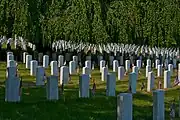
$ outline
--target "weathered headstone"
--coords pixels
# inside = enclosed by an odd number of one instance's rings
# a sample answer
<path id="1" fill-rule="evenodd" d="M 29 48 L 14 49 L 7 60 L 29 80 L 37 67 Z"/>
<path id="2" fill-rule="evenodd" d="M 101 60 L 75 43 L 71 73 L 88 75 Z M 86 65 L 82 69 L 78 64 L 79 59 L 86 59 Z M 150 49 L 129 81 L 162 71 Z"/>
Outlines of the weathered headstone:
<path id="1" fill-rule="evenodd" d="M 48 55 L 44 55 L 43 58 L 43 66 L 44 68 L 48 68 L 49 64 L 49 56 Z"/>
<path id="2" fill-rule="evenodd" d="M 121 67 L 118 67 L 118 80 L 123 80 L 125 71 L 123 66 L 119 66 Z"/>
<path id="3" fill-rule="evenodd" d="M 103 67 L 102 70 L 101 75 L 101 79 L 102 81 L 106 81 L 107 79 L 108 72 L 108 68 L 107 67 Z"/>
<path id="4" fill-rule="evenodd" d="M 47 99 L 50 100 L 58 100 L 59 99 L 59 95 L 58 91 L 59 93 L 58 86 L 58 76 L 49 76 L 47 80 L 47 84 L 46 88 L 47 86 L 46 90 L 47 94 Z"/>
<path id="5" fill-rule="evenodd" d="M 164 91 L 162 90 L 157 90 L 153 92 L 153 120 L 164 120 L 165 119 L 164 112 Z"/>
<path id="6" fill-rule="evenodd" d="M 148 76 L 147 89 L 148 92 L 151 92 L 154 87 L 155 77 L 152 71 L 148 73 L 149 75 Z"/>
<path id="7" fill-rule="evenodd" d="M 131 93 L 120 93 L 117 97 L 117 120 L 132 120 L 133 118 L 133 107 L 132 98 L 133 98 Z"/>
<path id="8" fill-rule="evenodd" d="M 32 76 L 36 76 L 36 72 L 38 64 L 39 63 L 35 60 L 31 60 L 33 61 L 30 61 L 30 75 Z"/>
<path id="9" fill-rule="evenodd" d="M 29 69 L 30 69 L 30 62 L 32 59 L 32 55 L 26 55 L 26 68 Z"/>
<path id="10" fill-rule="evenodd" d="M 79 97 L 82 98 L 89 98 L 89 83 L 90 79 L 88 74 L 82 74 L 81 76 L 80 74 L 79 83 Z"/>
<path id="11" fill-rule="evenodd" d="M 66 66 L 62 66 L 60 69 L 60 84 L 64 83 L 62 84 L 68 84 L 69 78 L 69 68 Z"/>
<path id="12" fill-rule="evenodd" d="M 106 96 L 115 96 L 115 95 L 116 89 L 115 91 L 116 87 L 116 77 L 115 73 L 109 73 L 107 76 L 106 89 Z"/>
<path id="13" fill-rule="evenodd" d="M 170 76 L 170 71 L 164 71 L 164 88 L 170 88 L 171 87 Z"/>
<path id="14" fill-rule="evenodd" d="M 45 71 L 44 67 L 40 66 L 37 67 L 36 76 L 36 86 L 40 86 L 44 85 L 44 79 Z"/>

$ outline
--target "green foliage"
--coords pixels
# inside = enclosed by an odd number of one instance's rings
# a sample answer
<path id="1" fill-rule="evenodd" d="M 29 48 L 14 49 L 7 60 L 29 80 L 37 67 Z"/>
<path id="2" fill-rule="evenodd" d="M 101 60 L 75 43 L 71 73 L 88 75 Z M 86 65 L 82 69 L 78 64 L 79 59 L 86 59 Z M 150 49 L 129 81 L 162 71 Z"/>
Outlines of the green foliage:
<path id="1" fill-rule="evenodd" d="M 83 42 L 98 43 L 117 42 L 128 43 L 141 44 L 139 45 L 146 44 L 153 46 L 155 45 L 160 47 L 164 46 L 169 47 L 174 47 L 180 45 L 180 4 L 179 0 L 121 0 L 123 1 L 115 0 L 0 0 L 0 34 L 12 37 L 16 34 L 23 37 L 36 44 L 36 45 L 51 46 L 53 41 L 61 39 L 70 40 L 74 42 Z"/>

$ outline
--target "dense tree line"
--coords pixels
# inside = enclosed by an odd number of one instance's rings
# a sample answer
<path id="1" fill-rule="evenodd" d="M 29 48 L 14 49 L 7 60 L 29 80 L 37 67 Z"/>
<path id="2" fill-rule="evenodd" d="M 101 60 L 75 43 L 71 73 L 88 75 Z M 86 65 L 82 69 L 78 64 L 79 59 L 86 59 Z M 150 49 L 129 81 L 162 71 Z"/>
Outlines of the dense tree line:
<path id="1" fill-rule="evenodd" d="M 39 50 L 43 47 L 48 48 L 46 47 L 51 46 L 52 42 L 59 39 L 70 40 L 76 42 L 105 43 L 112 42 L 131 43 L 143 45 L 143 44 L 160 46 L 173 47 L 180 45 L 180 0 L 0 0 L 0 34 L 8 37 L 12 37 L 16 34 L 25 38 L 39 46 Z"/>

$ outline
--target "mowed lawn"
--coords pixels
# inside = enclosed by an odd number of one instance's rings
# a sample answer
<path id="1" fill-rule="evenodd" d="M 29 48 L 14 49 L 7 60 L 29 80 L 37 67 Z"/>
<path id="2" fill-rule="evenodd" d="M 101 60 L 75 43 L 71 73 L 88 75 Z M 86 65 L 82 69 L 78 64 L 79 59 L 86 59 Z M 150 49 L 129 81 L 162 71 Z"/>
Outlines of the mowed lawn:
<path id="1" fill-rule="evenodd" d="M 97 87 L 96 91 L 96 95 L 91 97 L 87 99 L 78 98 L 79 93 L 78 88 L 79 75 L 77 74 L 71 76 L 71 81 L 65 87 L 64 95 L 60 94 L 60 99 L 55 102 L 51 102 L 46 100 L 46 87 L 36 87 L 34 83 L 35 83 L 35 78 L 29 75 L 30 74 L 29 70 L 25 68 L 25 64 L 19 63 L 18 65 L 19 73 L 23 81 L 22 98 L 20 103 L 8 103 L 4 102 L 4 97 L 5 93 L 4 84 L 6 72 L 6 62 L 0 62 L 0 120 L 59 120 L 116 120 L 116 97 L 106 97 L 105 92 L 106 87 L 106 83 L 101 81 L 101 77 L 100 73 L 98 69 L 92 71 L 92 78 L 95 79 Z M 146 87 L 144 91 L 140 91 L 141 83 L 144 81 L 147 85 L 147 80 L 145 77 L 145 71 L 146 70 L 142 69 L 138 79 L 137 86 L 137 94 L 133 94 L 133 120 L 152 120 L 153 114 L 153 106 L 152 101 L 153 103 L 152 93 L 146 93 Z M 178 112 L 178 99 L 180 92 L 180 87 L 177 87 L 172 88 L 168 89 L 165 93 L 165 111 L 166 119 L 169 119 L 169 108 L 170 104 L 175 97 L 176 102 L 177 114 Z M 128 75 L 121 81 L 117 80 L 116 85 L 116 91 L 117 95 L 122 92 L 127 92 L 128 88 Z M 177 73 L 174 70 L 174 74 L 171 80 L 173 85 L 173 82 Z M 50 68 L 46 69 L 46 74 L 50 76 Z M 92 80 L 89 87 L 92 88 Z M 157 86 L 157 78 L 156 80 L 156 88 Z M 178 116 L 175 120 L 179 120 Z M 157 70 L 154 70 L 155 75 Z M 158 78 L 159 79 L 164 79 L 162 78 Z"/>

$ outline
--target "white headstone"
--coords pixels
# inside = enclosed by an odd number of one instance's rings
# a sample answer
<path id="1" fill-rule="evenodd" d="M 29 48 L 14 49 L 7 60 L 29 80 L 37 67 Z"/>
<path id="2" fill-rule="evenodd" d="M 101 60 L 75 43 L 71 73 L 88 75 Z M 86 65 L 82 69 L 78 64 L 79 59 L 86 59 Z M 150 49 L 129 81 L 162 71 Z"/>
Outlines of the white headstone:
<path id="1" fill-rule="evenodd" d="M 141 63 L 142 65 L 141 60 L 138 60 L 136 61 L 138 69 L 140 70 L 141 68 Z"/>
<path id="2" fill-rule="evenodd" d="M 117 120 L 132 120 L 133 118 L 133 107 L 132 98 L 132 94 L 130 93 L 120 93 L 117 97 Z"/>
<path id="3" fill-rule="evenodd" d="M 147 74 L 149 74 L 148 77 L 147 90 L 148 92 L 152 91 L 152 90 L 154 87 L 155 77 L 152 71 Z"/>
<path id="4" fill-rule="evenodd" d="M 69 78 L 69 68 L 66 66 L 62 66 L 60 69 L 60 84 L 65 83 L 63 84 L 68 84 Z"/>
<path id="5" fill-rule="evenodd" d="M 76 64 L 76 68 L 77 68 L 78 62 L 78 56 L 73 56 L 73 62 L 74 60 Z"/>
<path id="6" fill-rule="evenodd" d="M 87 67 L 91 69 L 91 61 L 87 60 L 86 62 L 85 60 L 85 67 Z"/>
<path id="7" fill-rule="evenodd" d="M 131 91 L 132 93 L 136 93 L 137 79 L 137 74 L 133 72 L 129 74 L 129 87 L 131 87 Z"/>
<path id="8" fill-rule="evenodd" d="M 49 64 L 49 56 L 48 55 L 44 55 L 43 58 L 43 66 L 44 68 L 48 68 Z"/>
<path id="9" fill-rule="evenodd" d="M 106 81 L 107 79 L 108 72 L 108 68 L 107 67 L 103 67 L 102 70 L 101 75 L 101 79 L 102 81 Z"/>
<path id="10" fill-rule="evenodd" d="M 164 88 L 170 88 L 171 87 L 170 76 L 170 71 L 164 71 Z"/>
<path id="11" fill-rule="evenodd" d="M 58 91 L 59 93 L 58 86 L 58 76 L 49 76 L 47 80 L 46 93 L 47 91 L 47 99 L 50 100 L 58 100 L 59 99 L 59 95 Z"/>
<path id="12" fill-rule="evenodd" d="M 76 71 L 76 62 L 74 61 L 70 61 L 69 64 L 69 71 L 70 75 L 74 74 Z"/>
<path id="13" fill-rule="evenodd" d="M 16 61 L 12 60 L 9 60 L 7 63 L 7 67 L 16 67 Z"/>
<path id="14" fill-rule="evenodd" d="M 6 86 L 5 91 L 5 101 L 8 102 L 19 102 L 20 100 L 20 79 L 17 77 L 9 77 L 5 82 L 5 88 Z"/>
<path id="15" fill-rule="evenodd" d="M 173 66 L 174 65 L 170 64 L 168 66 L 168 71 L 170 71 L 170 76 L 174 75 L 173 74 Z"/>
<path id="16" fill-rule="evenodd" d="M 137 66 L 133 66 L 133 68 L 132 72 L 136 73 L 137 75 L 137 80 L 138 78 L 138 73 L 139 75 L 138 67 Z"/>
<path id="17" fill-rule="evenodd" d="M 36 86 L 40 86 L 44 85 L 44 79 L 45 71 L 44 67 L 40 66 L 37 67 L 36 76 Z"/>
<path id="18" fill-rule="evenodd" d="M 164 120 L 165 119 L 164 112 L 164 91 L 162 90 L 157 90 L 153 92 L 153 120 Z"/>
<path id="19" fill-rule="evenodd" d="M 25 51 L 23 54 L 23 63 L 26 63 L 26 55 L 28 55 L 27 51 L 26 53 Z"/>
<path id="20" fill-rule="evenodd" d="M 106 64 L 104 60 L 101 60 L 100 63 L 100 72 L 101 72 L 103 67 L 106 67 Z"/>
<path id="21" fill-rule="evenodd" d="M 31 60 L 33 61 L 30 61 L 30 75 L 32 76 L 36 76 L 36 72 L 38 64 L 39 63 L 35 60 Z"/>
<path id="22" fill-rule="evenodd" d="M 32 59 L 32 55 L 26 55 L 26 68 L 29 69 L 30 69 L 30 62 Z"/>
<path id="23" fill-rule="evenodd" d="M 118 67 L 118 80 L 123 80 L 125 71 L 123 66 L 119 66 L 121 67 Z"/>
<path id="24" fill-rule="evenodd" d="M 91 76 L 91 69 L 87 67 L 83 67 L 83 74 L 87 74 L 87 75 Z"/>
<path id="25" fill-rule="evenodd" d="M 80 76 L 79 83 L 79 97 L 82 98 L 89 98 L 89 83 L 90 79 L 88 74 L 83 74 Z"/>
<path id="26" fill-rule="evenodd" d="M 158 69 L 158 65 L 160 65 L 160 60 L 158 59 L 157 58 L 155 62 L 156 62 L 155 64 L 155 68 Z"/>
<path id="27" fill-rule="evenodd" d="M 151 60 L 149 58 L 147 61 L 147 66 L 150 66 L 151 68 Z"/>
<path id="28" fill-rule="evenodd" d="M 8 61 L 13 60 L 14 60 L 14 55 L 12 54 L 7 54 L 7 64 L 8 62 Z"/>
<path id="29" fill-rule="evenodd" d="M 106 96 L 115 96 L 115 95 L 116 89 L 115 91 L 116 87 L 116 77 L 115 73 L 109 73 L 107 76 L 106 89 Z"/>
<path id="30" fill-rule="evenodd" d="M 113 63 L 113 72 L 117 72 L 118 70 L 119 64 L 117 60 L 114 60 Z"/>
<path id="31" fill-rule="evenodd" d="M 162 65 L 158 65 L 157 76 L 160 77 L 162 76 Z"/>
<path id="32" fill-rule="evenodd" d="M 146 66 L 146 77 L 148 77 L 148 75 L 151 70 L 151 66 Z"/>
<path id="33" fill-rule="evenodd" d="M 58 58 L 58 67 L 62 67 L 64 64 L 64 56 L 63 55 L 59 55 Z"/>
<path id="34" fill-rule="evenodd" d="M 51 75 L 56 76 L 58 76 L 58 70 L 57 61 L 51 61 L 50 65 L 51 67 Z"/>
<path id="35" fill-rule="evenodd" d="M 125 69 L 127 73 L 130 69 L 130 60 L 126 60 L 125 63 Z"/>

